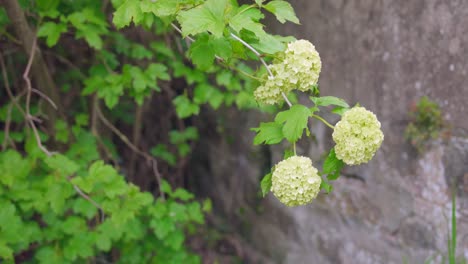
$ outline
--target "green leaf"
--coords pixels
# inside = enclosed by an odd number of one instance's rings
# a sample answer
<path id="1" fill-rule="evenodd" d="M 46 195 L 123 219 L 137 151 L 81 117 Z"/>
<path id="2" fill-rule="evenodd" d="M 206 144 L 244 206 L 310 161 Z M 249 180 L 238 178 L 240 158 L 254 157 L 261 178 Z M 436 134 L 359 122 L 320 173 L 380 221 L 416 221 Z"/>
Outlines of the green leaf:
<path id="1" fill-rule="evenodd" d="M 287 149 L 284 151 L 283 158 L 284 160 L 289 158 L 290 157 L 295 156 L 295 155 L 294 151 L 290 150 L 291 149 Z"/>
<path id="2" fill-rule="evenodd" d="M 240 34 L 243 29 L 248 30 L 252 32 L 258 37 L 262 36 L 262 35 L 266 34 L 261 23 L 259 23 L 259 20 L 264 18 L 264 16 L 260 10 L 256 8 L 253 8 L 249 5 L 244 5 L 237 9 L 237 13 L 229 20 L 229 24 L 236 32 Z"/>
<path id="3" fill-rule="evenodd" d="M 196 39 L 190 47 L 189 54 L 194 64 L 201 70 L 208 70 L 213 64 L 215 57 L 215 51 L 212 46 L 209 39 L 209 35 L 203 35 Z"/>
<path id="4" fill-rule="evenodd" d="M 203 212 L 210 213 L 212 210 L 212 203 L 210 199 L 208 198 L 203 201 L 202 210 Z"/>
<path id="5" fill-rule="evenodd" d="M 55 124 L 55 140 L 62 143 L 66 143 L 68 141 L 69 135 L 68 127 L 66 122 L 62 120 L 57 120 Z"/>
<path id="6" fill-rule="evenodd" d="M 46 23 L 42 24 L 38 31 L 37 36 L 40 37 L 46 37 L 46 43 L 48 47 L 51 47 L 56 45 L 59 39 L 61 34 L 67 31 L 67 26 L 64 24 L 60 23 L 48 22 L 44 22 Z"/>
<path id="7" fill-rule="evenodd" d="M 265 144 L 276 144 L 280 143 L 283 139 L 284 138 L 282 130 L 282 125 L 274 122 L 271 122 L 267 123 L 260 123 L 260 126 L 257 128 L 252 128 L 251 130 L 255 131 L 257 134 L 254 139 L 254 145 Z"/>
<path id="8" fill-rule="evenodd" d="M 13 260 L 13 250 L 11 248 L 4 244 L 3 240 L 1 243 L 0 241 L 0 259 L 9 260 Z"/>
<path id="9" fill-rule="evenodd" d="M 169 133 L 170 141 L 173 144 L 177 144 L 184 143 L 189 140 L 197 140 L 199 137 L 198 131 L 196 127 L 190 126 L 192 127 L 187 127 L 185 130 L 181 131 L 174 130 Z"/>
<path id="10" fill-rule="evenodd" d="M 36 0 L 35 2 L 39 11 L 47 11 L 51 10 L 56 9 L 60 2 L 60 0 Z"/>
<path id="11" fill-rule="evenodd" d="M 176 108 L 176 112 L 179 118 L 186 118 L 199 113 L 200 109 L 198 105 L 191 102 L 187 96 L 185 95 L 181 95 L 176 97 L 173 101 L 174 104 Z"/>
<path id="12" fill-rule="evenodd" d="M 164 180 L 162 180 L 160 188 L 162 192 L 163 192 L 167 194 L 172 194 L 172 188 L 168 182 Z"/>
<path id="13" fill-rule="evenodd" d="M 219 107 L 224 101 L 224 93 L 218 88 L 209 84 L 209 82 L 203 81 L 204 82 L 199 82 L 199 84 L 195 87 L 194 92 L 194 97 L 193 99 L 196 104 L 200 104 L 209 103 L 212 108 L 215 109 L 219 108 Z"/>
<path id="14" fill-rule="evenodd" d="M 167 72 L 167 68 L 164 64 L 158 63 L 151 63 L 148 67 L 145 72 L 145 74 L 149 75 L 153 75 L 155 78 L 156 79 L 165 80 L 169 80 L 170 78 L 169 74 Z"/>
<path id="15" fill-rule="evenodd" d="M 96 237 L 96 245 L 98 249 L 103 251 L 105 252 L 109 251 L 112 246 L 111 240 L 110 239 L 106 233 L 99 233 Z"/>
<path id="16" fill-rule="evenodd" d="M 180 23 L 184 38 L 185 36 L 191 35 L 195 35 L 207 31 L 211 33 L 216 37 L 222 37 L 225 26 L 225 13 L 228 9 L 231 4 L 228 0 L 207 0 L 204 4 L 191 9 L 187 11 L 181 11 L 178 16 L 177 19 Z"/>
<path id="17" fill-rule="evenodd" d="M 86 30 L 84 36 L 85 39 L 88 44 L 92 47 L 98 50 L 100 50 L 102 47 L 103 43 L 99 33 L 93 30 Z"/>
<path id="18" fill-rule="evenodd" d="M 350 109 L 347 107 L 335 107 L 331 112 L 341 116 L 347 111 Z"/>
<path id="19" fill-rule="evenodd" d="M 336 157 L 335 149 L 333 148 L 332 148 L 329 153 L 329 154 L 324 162 L 323 167 L 323 172 L 324 174 L 328 174 L 327 179 L 330 180 L 335 180 L 339 178 L 341 170 L 344 166 L 344 162 L 340 160 Z"/>
<path id="20" fill-rule="evenodd" d="M 317 106 L 324 106 L 335 105 L 340 107 L 349 108 L 349 105 L 342 99 L 336 97 L 330 96 L 324 96 L 322 97 L 310 97 L 310 98 L 314 103 Z"/>
<path id="21" fill-rule="evenodd" d="M 200 69 L 204 71 L 209 69 L 213 64 L 216 55 L 224 60 L 228 60 L 232 55 L 232 47 L 229 41 L 225 38 L 216 38 L 205 34 L 200 36 L 194 41 L 189 50 L 189 54 L 193 61 Z"/>
<path id="22" fill-rule="evenodd" d="M 126 0 L 121 6 L 117 8 L 113 15 L 113 21 L 114 25 L 118 28 L 122 28 L 129 25 L 132 21 L 132 19 L 136 25 L 143 17 L 142 12 L 140 6 L 140 1 L 130 0 Z"/>
<path id="23" fill-rule="evenodd" d="M 173 221 L 169 218 L 163 218 L 161 219 L 152 219 L 150 222 L 150 227 L 154 230 L 154 234 L 155 234 L 157 238 L 162 240 L 166 238 L 168 234 L 175 230 L 176 228 Z"/>
<path id="24" fill-rule="evenodd" d="M 90 201 L 86 200 L 83 198 L 79 198 L 74 201 L 72 208 L 75 213 L 85 216 L 88 220 L 89 219 L 93 218 L 96 214 L 97 213 L 97 209 Z"/>
<path id="25" fill-rule="evenodd" d="M 156 157 L 160 158 L 165 161 L 172 166 L 174 166 L 175 165 L 177 161 L 175 155 L 169 151 L 166 145 L 164 144 L 158 144 L 158 145 L 150 150 L 151 154 Z"/>
<path id="26" fill-rule="evenodd" d="M 194 198 L 194 195 L 186 190 L 181 188 L 177 188 L 172 194 L 171 197 L 175 199 L 180 199 L 182 201 L 186 201 L 190 200 Z"/>
<path id="27" fill-rule="evenodd" d="M 231 43 L 225 38 L 217 38 L 211 37 L 210 43 L 216 55 L 224 59 L 225 60 L 229 60 L 231 57 L 233 52 L 232 49 Z"/>
<path id="28" fill-rule="evenodd" d="M 285 111 L 278 113 L 275 119 L 275 123 L 284 124 L 282 131 L 284 136 L 287 140 L 291 142 L 295 142 L 300 139 L 303 133 L 304 129 L 307 129 L 308 119 L 311 114 L 310 109 L 305 106 L 299 104 L 295 104 L 289 109 Z"/>
<path id="29" fill-rule="evenodd" d="M 156 1 L 150 0 L 143 0 L 141 3 L 141 8 L 142 12 L 146 13 L 150 12 L 159 17 L 165 17 L 175 15 L 178 10 L 179 1 L 173 0 L 160 0 Z"/>
<path id="30" fill-rule="evenodd" d="M 19 153 L 13 150 L 8 150 L 0 154 L 0 168 L 1 174 L 0 179 L 0 183 L 10 187 L 14 185 L 19 181 L 23 180 L 30 174 L 31 168 L 31 164 L 25 159 L 23 159 Z"/>
<path id="31" fill-rule="evenodd" d="M 272 184 L 272 173 L 269 173 L 265 175 L 261 181 L 261 188 L 263 197 L 265 197 L 270 191 Z"/>
<path id="32" fill-rule="evenodd" d="M 57 214 L 59 214 L 63 212 L 67 199 L 75 193 L 70 184 L 66 182 L 58 182 L 48 187 L 47 191 L 44 196 L 45 200 L 49 203 L 50 203 L 50 208 Z"/>
<path id="33" fill-rule="evenodd" d="M 321 183 L 320 188 L 321 190 L 325 190 L 328 194 L 332 192 L 333 188 L 333 186 L 325 181 L 326 180 L 322 180 Z"/>
<path id="34" fill-rule="evenodd" d="M 296 24 L 300 24 L 298 18 L 297 18 L 293 8 L 290 3 L 280 0 L 274 0 L 263 6 L 264 8 L 274 14 L 278 20 L 282 23 L 285 23 L 286 21 L 290 21 Z"/>
<path id="35" fill-rule="evenodd" d="M 9 22 L 10 24 L 10 21 L 7 14 L 5 9 L 2 7 L 0 7 L 0 28 L 1 28 L 8 24 Z"/>
<path id="36" fill-rule="evenodd" d="M 58 172 L 63 176 L 69 176 L 75 173 L 79 168 L 78 164 L 77 164 L 73 161 L 67 157 L 61 154 L 55 154 L 55 155 L 48 157 L 44 160 L 47 165 L 52 169 Z"/>
<path id="37" fill-rule="evenodd" d="M 179 156 L 183 158 L 184 157 L 185 157 L 190 153 L 191 149 L 190 145 L 186 143 L 182 143 L 177 146 L 178 150 L 178 152 Z"/>

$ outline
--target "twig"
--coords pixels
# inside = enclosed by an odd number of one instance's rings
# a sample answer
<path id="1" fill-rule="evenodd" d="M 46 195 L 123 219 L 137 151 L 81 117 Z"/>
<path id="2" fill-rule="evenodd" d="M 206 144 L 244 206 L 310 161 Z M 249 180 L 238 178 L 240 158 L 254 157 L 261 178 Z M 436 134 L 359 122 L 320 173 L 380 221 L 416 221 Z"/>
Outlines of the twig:
<path id="1" fill-rule="evenodd" d="M 74 64 L 68 59 L 60 55 L 53 52 L 47 51 L 43 52 L 47 54 L 48 54 L 54 57 L 64 64 L 70 67 L 71 68 L 75 69 L 80 77 L 80 78 L 85 79 L 86 77 L 86 75 L 82 72 L 80 68 Z"/>
<path id="2" fill-rule="evenodd" d="M 34 58 L 36 52 L 35 52 L 37 45 L 37 38 L 34 38 L 30 53 L 30 54 L 27 65 L 22 77 L 25 81 L 27 85 L 26 88 L 27 88 L 26 101 L 26 111 L 27 117 L 29 120 L 30 112 L 30 103 L 32 90 L 32 86 L 31 81 L 29 77 L 29 74 Z"/>
<path id="3" fill-rule="evenodd" d="M 26 101 L 25 119 L 29 122 L 29 124 L 32 129 L 36 139 L 39 148 L 48 156 L 53 156 L 56 152 L 50 152 L 45 146 L 44 147 L 40 138 L 39 132 L 34 122 L 34 117 L 30 113 L 30 106 L 31 94 L 34 89 L 32 88 L 31 81 L 29 77 L 29 73 L 34 59 L 35 51 L 37 47 L 37 38 L 34 38 L 27 66 L 23 74 L 23 78 L 25 81 L 27 86 Z M 103 221 L 105 216 L 104 211 L 100 205 L 87 195 L 77 186 L 69 181 L 77 192 L 78 194 L 98 208 L 101 212 Z M 55 106 L 52 100 L 45 95 L 41 93 L 42 96 L 46 98 Z"/>
<path id="4" fill-rule="evenodd" d="M 90 197 L 86 194 L 76 185 L 72 184 L 77 193 L 79 194 L 85 199 L 91 203 L 97 208 L 101 211 L 101 222 L 104 222 L 105 218 L 104 209 L 96 202 Z"/>
<path id="5" fill-rule="evenodd" d="M 319 120 L 332 129 L 334 129 L 334 126 L 332 125 L 324 119 L 321 117 L 317 115 L 314 114 L 311 116 Z"/>
<path id="6" fill-rule="evenodd" d="M 32 88 L 31 91 L 32 92 L 33 92 L 37 94 L 48 102 L 54 109 L 58 110 L 58 109 L 55 103 L 46 95 L 40 91 L 36 89 Z"/>
<path id="7" fill-rule="evenodd" d="M 133 127 L 132 136 L 132 140 L 134 145 L 137 146 L 140 144 L 141 133 L 143 114 L 144 113 L 145 101 L 141 106 L 139 105 L 136 106 L 135 117 Z M 129 174 L 133 179 L 133 177 L 135 173 L 136 158 L 136 154 L 134 152 L 131 156 L 130 161 L 130 165 Z"/>
<path id="8" fill-rule="evenodd" d="M 274 77 L 273 73 L 272 73 L 264 59 L 263 60 L 262 56 L 256 49 L 246 42 L 239 37 L 232 33 L 231 32 L 231 37 L 232 37 L 240 42 L 246 47 L 250 50 L 258 57 L 261 62 L 265 67 L 270 77 Z"/>
<path id="9" fill-rule="evenodd" d="M 10 140 L 9 135 L 11 120 L 11 116 L 12 108 L 13 104 L 11 102 L 8 107 L 7 116 L 6 121 L 5 119 L 4 137 L 2 144 L 2 151 L 5 151 L 8 144 L 9 138 Z"/>
<path id="10" fill-rule="evenodd" d="M 0 28 L 0 33 L 6 36 L 9 40 L 18 45 L 22 45 L 21 41 L 20 41 L 17 39 L 7 31 L 3 29 L 2 31 Z"/>
<path id="11" fill-rule="evenodd" d="M 98 118 L 96 110 L 99 105 L 99 99 L 96 94 L 93 94 L 92 99 L 91 119 L 91 123 L 90 125 L 92 134 L 96 137 L 97 140 L 99 145 L 109 160 L 111 160 L 116 168 L 119 169 L 119 165 L 117 161 L 112 154 L 112 153 L 107 147 L 101 137 L 99 132 L 98 125 Z"/>
<path id="12" fill-rule="evenodd" d="M 14 96 L 10 86 L 9 85 L 8 75 L 6 69 L 5 60 L 4 62 L 3 56 L 0 51 L 0 65 L 2 69 L 2 74 L 4 81 L 4 83 L 7 93 L 10 98 L 12 102 L 20 112 L 22 115 L 26 116 L 26 114 L 25 112 L 18 102 L 17 98 Z"/>
<path id="13" fill-rule="evenodd" d="M 232 37 L 240 42 L 257 56 L 261 62 L 265 67 L 268 73 L 271 78 L 274 78 L 274 76 L 267 64 L 260 53 L 253 47 L 239 37 L 232 33 L 231 32 L 231 37 Z M 292 104 L 289 100 L 284 92 L 281 92 L 282 96 L 290 108 Z M 174 23 L 171 23 L 171 26 L 178 32 L 183 36 L 183 33 L 181 29 L 177 27 Z M 187 39 L 193 42 L 195 40 L 189 36 L 186 36 Z M 215 54 L 216 59 L 221 60 L 222 62 L 223 59 Z"/>
<path id="14" fill-rule="evenodd" d="M 183 36 L 183 33 L 181 29 L 177 27 L 174 23 L 171 23 L 171 26 L 179 33 Z M 189 36 L 184 37 L 186 38 L 192 42 L 196 41 L 195 40 Z"/>
<path id="15" fill-rule="evenodd" d="M 124 134 L 117 128 L 107 119 L 105 117 L 99 107 L 97 107 L 96 112 L 99 118 L 103 123 L 105 125 L 114 133 L 118 136 L 120 140 L 124 142 L 130 149 L 139 155 L 145 158 L 148 162 L 152 162 L 153 171 L 154 173 L 159 186 L 160 192 L 161 197 L 164 199 L 165 197 L 161 187 L 161 180 L 162 178 L 159 172 L 158 167 L 157 161 L 156 159 L 145 152 L 141 150 L 131 142 L 125 134 Z"/>
<path id="16" fill-rule="evenodd" d="M 271 78 L 274 78 L 274 76 L 267 64 L 260 53 L 253 47 L 249 44 L 243 40 L 239 37 L 232 33 L 231 32 L 231 37 L 232 37 L 240 42 L 246 47 L 250 50 L 258 57 L 261 62 L 265 67 L 268 73 Z M 281 92 L 282 96 L 290 108 L 291 106 L 292 108 L 292 104 L 289 100 L 284 92 Z"/>

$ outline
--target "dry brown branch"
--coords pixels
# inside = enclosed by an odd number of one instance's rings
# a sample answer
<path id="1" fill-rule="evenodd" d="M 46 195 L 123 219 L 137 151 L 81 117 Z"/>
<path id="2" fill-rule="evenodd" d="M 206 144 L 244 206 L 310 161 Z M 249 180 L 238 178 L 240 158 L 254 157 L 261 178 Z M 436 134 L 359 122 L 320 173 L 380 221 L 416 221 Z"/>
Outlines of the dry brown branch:
<path id="1" fill-rule="evenodd" d="M 28 64 L 29 66 L 28 73 L 31 72 L 34 81 L 37 88 L 51 99 L 58 107 L 58 111 L 53 108 L 49 104 L 45 105 L 44 111 L 48 118 L 47 127 L 50 132 L 54 130 L 55 121 L 59 115 L 64 117 L 66 116 L 62 113 L 63 109 L 60 99 L 58 90 L 53 80 L 49 70 L 42 56 L 41 51 L 36 49 L 37 45 L 33 43 L 36 41 L 36 35 L 30 27 L 23 11 L 17 0 L 0 0 L 1 5 L 5 8 L 7 14 L 12 23 L 11 24 L 16 36 L 21 43 L 24 50 L 29 57 L 34 59 Z M 38 54 L 31 56 L 33 52 Z M 31 49 L 32 45 L 36 48 Z"/>
<path id="2" fill-rule="evenodd" d="M 25 109 L 27 110 L 22 110 L 25 118 L 32 130 L 39 148 L 48 156 L 51 156 L 55 154 L 54 152 L 50 152 L 42 143 L 40 137 L 39 132 L 34 121 L 37 119 L 30 114 L 30 107 L 31 95 L 34 89 L 32 87 L 31 81 L 29 77 L 31 66 L 33 62 L 37 43 L 36 39 L 34 39 L 27 65 L 25 70 L 23 74 L 23 78 L 26 83 L 26 104 Z M 82 191 L 79 187 L 73 184 L 69 181 L 80 196 L 82 197 L 98 208 L 100 210 L 102 215 L 102 219 L 104 219 L 104 211 L 102 207 L 96 202 Z M 18 105 L 18 109 L 22 109 L 19 105 L 11 92 L 8 87 L 7 89 L 11 99 Z M 41 95 L 48 98 L 46 99 L 54 105 L 53 101 L 44 94 Z M 2 58 L 2 69 L 4 64 Z M 1 70 L 3 72 L 6 70 Z"/>
<path id="3" fill-rule="evenodd" d="M 9 135 L 11 120 L 12 104 L 10 103 L 8 107 L 6 121 L 5 119 L 4 137 L 2 144 L 2 151 L 5 151 L 8 144 L 9 139 L 10 141 Z"/>
<path id="4" fill-rule="evenodd" d="M 133 145 L 137 146 L 138 147 L 140 143 L 141 135 L 142 123 L 144 108 L 144 102 L 142 106 L 137 105 L 136 107 L 135 116 L 132 134 L 133 132 L 132 139 Z M 136 171 L 136 153 L 132 151 L 132 154 L 130 158 L 129 167 L 129 176 L 133 178 L 134 178 Z"/>
<path id="5" fill-rule="evenodd" d="M 162 178 L 159 171 L 158 166 L 157 160 L 153 157 L 147 153 L 141 150 L 131 142 L 125 134 L 124 134 L 117 128 L 106 118 L 105 117 L 99 107 L 96 110 L 97 115 L 104 125 L 108 127 L 113 133 L 117 135 L 122 142 L 123 142 L 134 152 L 146 159 L 147 162 L 152 166 L 154 174 L 159 186 L 161 198 L 165 199 L 165 196 L 161 188 Z"/>

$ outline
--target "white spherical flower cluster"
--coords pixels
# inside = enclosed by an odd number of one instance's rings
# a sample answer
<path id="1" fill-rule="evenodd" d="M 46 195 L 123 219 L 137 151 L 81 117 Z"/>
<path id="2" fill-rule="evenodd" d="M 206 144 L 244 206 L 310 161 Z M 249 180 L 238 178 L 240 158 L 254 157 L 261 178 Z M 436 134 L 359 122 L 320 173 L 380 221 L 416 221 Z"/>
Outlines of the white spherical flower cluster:
<path id="1" fill-rule="evenodd" d="M 273 77 L 269 77 L 264 84 L 258 87 L 254 94 L 257 101 L 267 104 L 274 104 L 280 102 L 282 99 L 282 92 L 286 94 L 294 89 L 298 89 L 304 92 L 310 90 L 313 85 L 317 84 L 321 68 L 321 62 L 320 57 L 313 44 L 306 40 L 298 40 L 288 44 L 286 51 L 282 54 L 280 54 L 277 62 L 269 66 L 269 68 L 273 75 Z"/>
<path id="2" fill-rule="evenodd" d="M 306 40 L 299 40 L 289 44 L 287 49 L 285 52 L 285 58 L 283 62 L 285 66 L 285 71 L 290 73 L 290 77 L 289 80 L 291 85 L 302 91 L 308 91 L 313 85 L 317 84 L 322 65 L 320 57 L 313 44 Z"/>
<path id="3" fill-rule="evenodd" d="M 271 190 L 276 197 L 284 204 L 288 206 L 296 206 L 308 204 L 316 197 L 320 190 L 321 178 L 317 173 L 317 169 L 312 166 L 312 162 L 309 158 L 300 156 L 293 156 L 278 163 L 275 167 L 272 176 L 272 185 Z"/>
<path id="4" fill-rule="evenodd" d="M 380 129 L 381 125 L 376 116 L 371 112 L 362 107 L 353 107 L 353 108 L 344 113 L 341 120 L 336 125 L 332 137 L 336 144 L 335 149 L 336 156 L 348 165 L 356 165 L 367 162 L 372 158 L 383 142 L 384 137 L 383 133 Z"/>

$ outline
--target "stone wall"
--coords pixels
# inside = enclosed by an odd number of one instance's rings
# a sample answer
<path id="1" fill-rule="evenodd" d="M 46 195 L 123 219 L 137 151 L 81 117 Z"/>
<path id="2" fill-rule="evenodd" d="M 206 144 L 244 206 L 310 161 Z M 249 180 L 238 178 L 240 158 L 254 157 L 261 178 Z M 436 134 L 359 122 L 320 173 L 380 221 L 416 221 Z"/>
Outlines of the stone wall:
<path id="1" fill-rule="evenodd" d="M 459 243 L 458 252 L 468 257 L 468 123 L 468 111 L 468 2 L 463 0 L 291 0 L 303 25 L 297 26 L 289 24 L 276 26 L 277 32 L 311 40 L 316 45 L 323 62 L 320 84 L 322 95 L 333 95 L 345 98 L 350 103 L 357 102 L 376 113 L 381 121 L 385 137 L 384 144 L 374 159 L 368 165 L 346 168 L 331 195 L 322 194 L 311 206 L 288 208 L 280 204 L 271 194 L 265 199 L 259 198 L 259 180 L 270 166 L 281 159 L 280 148 L 252 147 L 253 134 L 248 129 L 257 125 L 259 121 L 272 118 L 256 113 L 241 113 L 227 109 L 222 126 L 228 135 L 212 137 L 200 143 L 196 157 L 206 165 L 195 168 L 194 173 L 199 181 L 200 193 L 212 197 L 217 211 L 243 236 L 245 243 L 259 252 L 258 259 L 250 258 L 249 262 L 295 263 L 422 263 L 430 257 L 446 253 L 446 242 L 451 206 L 451 184 L 457 183 L 457 211 Z M 419 156 L 403 139 L 409 105 L 425 94 L 441 105 L 445 117 L 451 127 L 452 135 L 450 139 L 433 141 L 431 149 Z M 318 165 L 321 156 L 331 145 L 331 131 L 319 124 L 313 124 L 311 128 L 318 138 L 317 142 L 303 140 L 298 149 L 299 154 L 310 156 Z M 337 117 L 329 116 L 332 121 L 337 121 Z"/>

